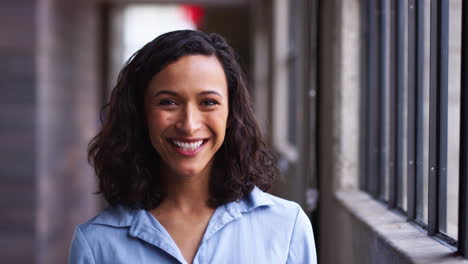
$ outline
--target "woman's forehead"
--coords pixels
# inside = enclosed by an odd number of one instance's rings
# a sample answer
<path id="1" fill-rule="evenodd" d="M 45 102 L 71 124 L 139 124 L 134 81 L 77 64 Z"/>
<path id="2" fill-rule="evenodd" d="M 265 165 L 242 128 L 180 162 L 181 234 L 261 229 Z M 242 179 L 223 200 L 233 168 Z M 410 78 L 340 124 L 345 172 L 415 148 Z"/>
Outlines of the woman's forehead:
<path id="1" fill-rule="evenodd" d="M 177 60 L 169 64 L 153 77 L 149 84 L 150 92 L 154 94 L 161 90 L 170 90 L 183 92 L 188 91 L 199 92 L 212 90 L 223 95 L 227 95 L 227 82 L 223 67 L 219 61 L 215 56 L 197 55 L 189 55 L 180 58 Z"/>

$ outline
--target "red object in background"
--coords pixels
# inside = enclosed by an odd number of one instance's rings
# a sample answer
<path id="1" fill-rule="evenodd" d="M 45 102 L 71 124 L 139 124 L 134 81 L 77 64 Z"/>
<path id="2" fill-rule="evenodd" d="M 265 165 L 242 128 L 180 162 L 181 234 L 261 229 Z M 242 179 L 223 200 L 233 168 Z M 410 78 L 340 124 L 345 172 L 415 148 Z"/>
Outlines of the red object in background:
<path id="1" fill-rule="evenodd" d="M 202 24 L 204 19 L 205 14 L 205 10 L 202 6 L 194 5 L 181 5 L 181 8 L 185 16 L 191 21 L 199 28 Z"/>

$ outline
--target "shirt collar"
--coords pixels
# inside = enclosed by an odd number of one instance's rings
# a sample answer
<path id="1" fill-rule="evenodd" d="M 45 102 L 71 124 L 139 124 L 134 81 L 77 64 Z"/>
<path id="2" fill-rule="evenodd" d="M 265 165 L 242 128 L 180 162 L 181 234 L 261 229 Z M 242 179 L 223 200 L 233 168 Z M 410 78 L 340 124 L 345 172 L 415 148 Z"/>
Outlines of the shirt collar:
<path id="1" fill-rule="evenodd" d="M 110 206 L 95 218 L 91 220 L 92 223 L 118 227 L 129 227 L 129 235 L 139 238 L 162 249 L 181 263 L 186 263 L 180 250 L 164 228 L 150 213 L 145 210 L 139 209 L 132 209 L 122 206 Z M 272 200 L 269 195 L 265 193 L 256 187 L 246 196 L 241 200 L 228 203 L 217 208 L 214 213 L 208 224 L 207 229 L 202 239 L 202 243 L 207 240 L 226 225 L 231 222 L 241 217 L 244 213 L 248 213 L 260 207 L 274 205 Z"/>
<path id="2" fill-rule="evenodd" d="M 231 202 L 217 208 L 212 217 L 203 238 L 203 241 L 207 240 L 215 234 L 219 230 L 229 223 L 241 217 L 244 213 L 248 213 L 260 207 L 274 205 L 274 204 L 269 195 L 265 193 L 256 187 L 246 196 L 242 199 L 238 201 Z"/>
<path id="3" fill-rule="evenodd" d="M 270 195 L 264 192 L 257 187 L 255 186 L 251 192 L 247 196 L 240 200 L 235 202 L 228 203 L 227 206 L 228 208 L 233 210 L 237 210 L 241 213 L 246 213 L 250 212 L 259 207 L 267 206 L 271 206 L 275 204 L 274 203 L 270 197 Z"/>
<path id="4" fill-rule="evenodd" d="M 225 205 L 228 212 L 233 219 L 240 217 L 242 213 L 247 213 L 252 211 L 259 207 L 275 205 L 270 196 L 270 195 L 264 192 L 255 186 L 249 194 L 240 200 L 228 203 Z M 139 209 L 133 209 L 119 205 L 108 207 L 91 221 L 92 223 L 112 226 L 117 227 L 128 227 L 132 225 L 134 218 L 143 215 L 138 212 L 143 210 Z"/>
<path id="5" fill-rule="evenodd" d="M 131 208 L 119 205 L 109 206 L 97 216 L 90 221 L 94 224 L 99 224 L 112 226 L 117 227 L 127 227 L 131 225 L 133 221 L 134 216 L 136 215 L 137 209 L 131 209 Z"/>

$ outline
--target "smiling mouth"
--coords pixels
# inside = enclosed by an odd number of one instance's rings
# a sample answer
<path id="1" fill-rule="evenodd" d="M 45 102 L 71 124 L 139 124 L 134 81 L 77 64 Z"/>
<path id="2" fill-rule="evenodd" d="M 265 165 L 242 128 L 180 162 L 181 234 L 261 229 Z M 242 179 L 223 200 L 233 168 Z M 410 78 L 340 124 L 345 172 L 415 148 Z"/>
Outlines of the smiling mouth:
<path id="1" fill-rule="evenodd" d="M 195 152 L 203 146 L 208 140 L 209 139 L 189 140 L 190 141 L 185 140 L 171 139 L 169 141 L 176 149 L 182 151 L 183 153 L 181 154 L 196 154 L 192 152 Z"/>

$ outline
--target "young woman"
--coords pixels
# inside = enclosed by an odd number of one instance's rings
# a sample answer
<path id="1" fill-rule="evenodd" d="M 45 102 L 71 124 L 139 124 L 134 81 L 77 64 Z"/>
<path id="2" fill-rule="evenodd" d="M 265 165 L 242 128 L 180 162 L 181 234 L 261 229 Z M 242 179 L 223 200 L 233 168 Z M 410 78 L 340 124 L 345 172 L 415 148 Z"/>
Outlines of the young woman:
<path id="1" fill-rule="evenodd" d="M 89 157 L 95 168 L 99 183 L 99 190 L 109 204 L 108 208 L 76 229 L 69 258 L 70 263 L 299 263 L 316 263 L 315 245 L 310 221 L 298 204 L 272 196 L 264 192 L 269 189 L 277 172 L 275 160 L 262 141 L 243 76 L 232 49 L 220 35 L 184 30 L 164 34 L 146 45 L 133 56 L 122 70 L 106 110 L 106 116 L 102 129 L 90 144 Z"/>

